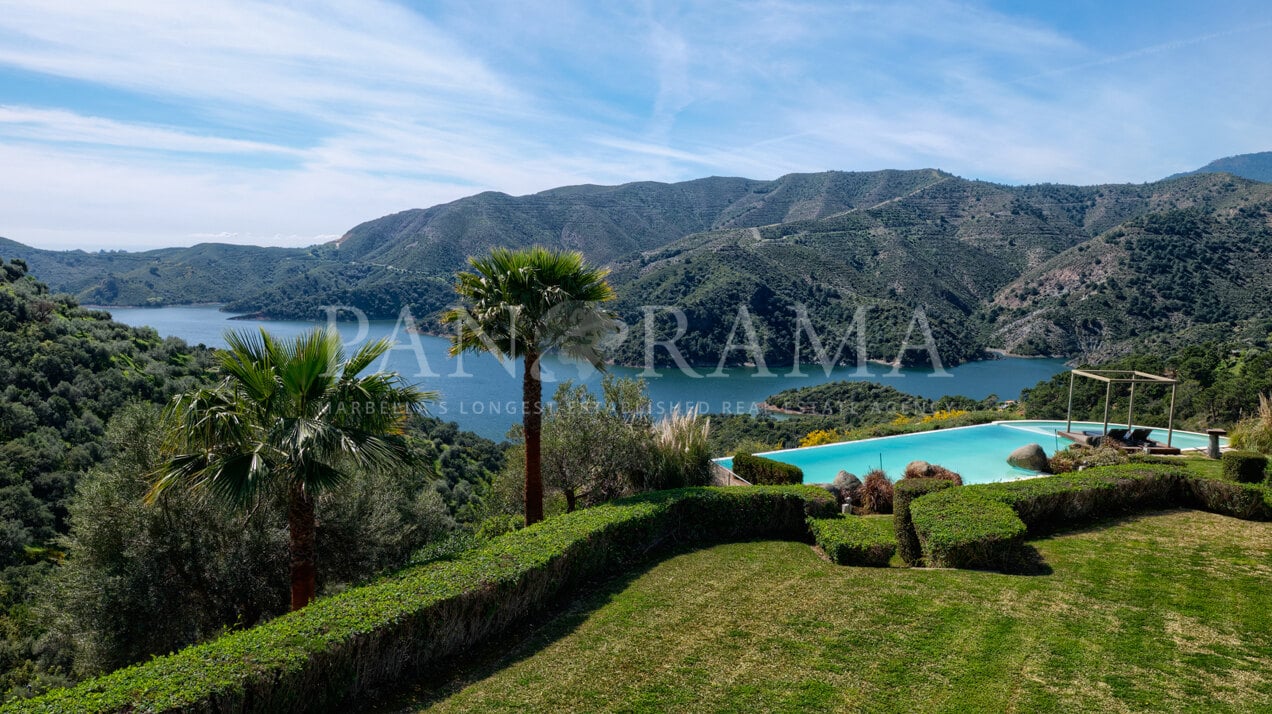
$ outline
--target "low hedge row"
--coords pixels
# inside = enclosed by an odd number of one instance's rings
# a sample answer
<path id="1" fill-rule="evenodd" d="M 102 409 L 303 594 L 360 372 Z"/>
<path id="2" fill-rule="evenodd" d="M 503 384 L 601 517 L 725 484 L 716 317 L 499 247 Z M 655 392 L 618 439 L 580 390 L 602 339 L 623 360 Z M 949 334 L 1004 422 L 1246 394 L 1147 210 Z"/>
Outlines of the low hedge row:
<path id="1" fill-rule="evenodd" d="M 734 455 L 732 466 L 732 471 L 739 477 L 754 485 L 778 485 L 803 484 L 804 474 L 799 467 L 763 457 L 742 453 Z"/>
<path id="2" fill-rule="evenodd" d="M 1234 450 L 1222 453 L 1222 472 L 1225 478 L 1229 480 L 1244 483 L 1263 483 L 1267 478 L 1268 458 L 1258 452 Z"/>
<path id="3" fill-rule="evenodd" d="M 840 565 L 887 567 L 897 548 L 897 540 L 890 518 L 883 516 L 840 516 L 832 518 L 808 518 L 808 525 L 815 542 L 821 547 L 831 561 Z"/>
<path id="4" fill-rule="evenodd" d="M 893 511 L 895 539 L 903 561 L 908 565 L 914 566 L 922 563 L 921 547 L 913 526 L 910 511 L 910 505 L 913 500 L 927 494 L 952 487 L 955 483 L 951 480 L 938 478 L 903 478 L 894 485 Z"/>
<path id="5" fill-rule="evenodd" d="M 1174 506 L 1191 507 L 1249 520 L 1272 520 L 1272 491 L 1260 486 L 1202 477 L 1179 467 L 1135 464 L 1095 468 L 1072 474 L 950 489 L 916 498 L 909 504 L 909 513 L 926 564 L 936 567 L 1007 569 L 1016 564 L 1025 535 L 1036 536 L 1058 527 L 1141 509 Z"/>
<path id="6" fill-rule="evenodd" d="M 3 712 L 173 712 L 308 711 L 332 709 L 355 697 L 395 683 L 503 631 L 517 621 L 572 593 L 580 584 L 615 573 L 672 546 L 755 538 L 808 539 L 808 517 L 828 517 L 836 513 L 834 497 L 818 487 L 700 488 L 658 492 L 571 513 L 504 535 L 456 559 L 412 568 L 388 579 L 316 601 L 310 606 L 267 623 L 60 690 L 4 707 Z"/>

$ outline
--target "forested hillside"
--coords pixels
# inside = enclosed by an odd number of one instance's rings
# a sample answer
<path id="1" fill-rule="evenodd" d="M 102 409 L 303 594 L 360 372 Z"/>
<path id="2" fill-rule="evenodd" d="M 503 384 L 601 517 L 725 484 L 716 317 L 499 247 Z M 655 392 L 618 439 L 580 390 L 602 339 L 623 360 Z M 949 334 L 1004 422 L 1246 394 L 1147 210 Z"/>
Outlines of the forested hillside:
<path id="1" fill-rule="evenodd" d="M 1025 354 L 1081 354 L 1090 362 L 1127 354 L 1135 348 L 1167 354 L 1187 345 L 1213 340 L 1263 347 L 1272 333 L 1272 301 L 1267 300 L 1272 279 L 1272 185 L 1212 174 L 1187 177 L 1166 183 L 1189 190 L 1152 212 L 1129 220 L 1093 240 L 1075 246 L 1014 280 L 996 295 L 989 313 L 996 318 L 993 344 Z"/>
<path id="2" fill-rule="evenodd" d="M 1272 329 L 1266 300 L 1272 185 L 1217 173 L 1199 173 L 1148 184 L 1007 186 L 963 179 L 935 170 L 791 174 L 772 181 L 714 177 L 673 184 L 647 182 L 610 186 L 571 186 L 520 197 L 488 192 L 429 209 L 406 211 L 358 225 L 333 244 L 302 250 L 205 246 L 133 254 L 35 251 L 9 242 L 4 246 L 46 267 L 56 287 L 105 304 L 225 301 L 232 310 L 269 317 L 320 319 L 326 305 L 354 306 L 374 318 L 396 318 L 404 305 L 425 330 L 439 330 L 438 311 L 453 302 L 452 277 L 470 256 L 494 247 L 540 244 L 581 250 L 593 262 L 609 265 L 620 300 L 614 307 L 633 330 L 616 355 L 624 363 L 644 362 L 644 305 L 674 306 L 688 321 L 677 348 L 694 366 L 716 365 L 731 332 L 739 342 L 746 326 L 737 322 L 742 306 L 753 321 L 763 359 L 771 366 L 790 364 L 795 347 L 798 305 L 832 353 L 856 315 L 863 315 L 867 359 L 926 363 L 926 351 L 900 352 L 906 333 L 911 347 L 924 341 L 917 311 L 927 317 L 941 357 L 947 365 L 982 357 L 987 347 L 1022 353 L 1111 358 L 1138 349 L 1170 349 L 1208 339 L 1258 344 Z M 666 339 L 678 328 L 674 315 L 658 312 L 652 334 Z M 734 349 L 725 358 L 728 365 L 756 362 L 756 354 Z M 854 337 L 841 361 L 857 360 Z M 671 364 L 671 355 L 661 348 L 654 355 L 661 364 Z"/>
<path id="3" fill-rule="evenodd" d="M 55 294 L 29 274 L 25 261 L 0 262 L 0 701 L 149 657 L 286 611 L 286 518 L 280 503 L 267 497 L 248 512 L 238 511 L 196 492 L 167 495 L 152 507 L 141 502 L 157 464 L 159 407 L 173 395 L 214 379 L 212 351 L 112 321 L 108 313 L 81 308 L 72 297 Z M 362 473 L 333 498 L 319 501 L 319 549 L 325 553 L 323 587 L 334 589 L 401 565 L 422 548 L 485 516 L 481 499 L 505 460 L 502 447 L 437 419 L 421 417 L 407 430 L 413 466 L 408 473 Z"/>

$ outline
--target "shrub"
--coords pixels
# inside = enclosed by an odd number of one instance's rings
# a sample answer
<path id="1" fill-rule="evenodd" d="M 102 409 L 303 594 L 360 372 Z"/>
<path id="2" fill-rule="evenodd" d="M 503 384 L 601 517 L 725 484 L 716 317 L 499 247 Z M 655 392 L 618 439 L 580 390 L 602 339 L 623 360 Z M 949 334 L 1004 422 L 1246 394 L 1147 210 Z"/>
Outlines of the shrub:
<path id="1" fill-rule="evenodd" d="M 834 443 L 843 439 L 837 430 L 830 429 L 828 430 L 815 430 L 805 435 L 799 442 L 799 447 L 807 447 Z"/>
<path id="2" fill-rule="evenodd" d="M 1010 507 L 998 501 L 966 492 L 970 487 L 951 489 L 932 494 L 911 504 L 911 518 L 921 546 L 924 562 L 931 567 L 990 569 L 1005 569 L 1017 562 L 1026 532 L 1025 525 Z"/>
<path id="3" fill-rule="evenodd" d="M 1117 465 L 1128 463 L 1130 457 L 1120 448 L 1110 445 L 1103 445 L 1096 448 L 1075 444 L 1056 452 L 1049 460 L 1050 473 L 1059 474 L 1074 472 L 1087 468 Z"/>
<path id="4" fill-rule="evenodd" d="M 1036 535 L 1056 527 L 1142 509 L 1175 505 L 1198 508 L 1248 520 L 1272 520 L 1272 489 L 1259 485 L 1207 478 L 1183 469 L 1157 465 L 1101 467 L 1072 474 L 944 490 L 909 502 L 909 514 L 927 565 L 958 567 L 1009 567 L 1019 556 L 1020 534 Z"/>
<path id="5" fill-rule="evenodd" d="M 863 485 L 859 492 L 860 504 L 858 510 L 861 515 L 874 514 L 887 514 L 893 511 L 893 485 L 882 470 L 874 469 L 867 473 Z"/>
<path id="6" fill-rule="evenodd" d="M 931 464 L 925 461 L 912 461 L 907 465 L 903 475 L 903 479 L 939 479 L 949 481 L 958 486 L 963 485 L 961 475 L 942 466 Z"/>
<path id="7" fill-rule="evenodd" d="M 894 488 L 893 518 L 896 542 L 902 558 L 907 565 L 915 566 L 922 563 L 921 547 L 912 523 L 910 509 L 911 502 L 921 496 L 951 487 L 955 485 L 951 480 L 932 478 L 915 478 L 907 477 L 897 482 Z"/>
<path id="8" fill-rule="evenodd" d="M 1222 454 L 1222 472 L 1225 479 L 1241 483 L 1260 483 L 1265 480 L 1268 461 L 1267 457 L 1253 451 L 1228 451 Z"/>
<path id="9" fill-rule="evenodd" d="M 972 487 L 978 495 L 996 500 L 1012 507 L 1034 535 L 1076 522 L 1118 514 L 1134 508 L 1169 506 L 1177 500 L 1181 480 L 1188 474 L 1179 468 L 1112 466 L 1090 469 L 1083 472 L 1004 483 L 986 484 Z"/>
<path id="10" fill-rule="evenodd" d="M 1235 448 L 1268 454 L 1272 454 L 1272 399 L 1267 395 L 1259 394 L 1259 410 L 1256 416 L 1241 420 L 1233 429 L 1230 436 L 1230 442 Z"/>
<path id="11" fill-rule="evenodd" d="M 839 516 L 834 518 L 819 519 L 809 518 L 808 523 L 815 542 L 821 547 L 831 561 L 840 565 L 887 567 L 897 548 L 897 542 L 889 519 L 882 517 Z"/>
<path id="12" fill-rule="evenodd" d="M 711 480 L 711 462 L 708 441 L 710 430 L 710 421 L 708 417 L 700 416 L 695 408 L 683 413 L 677 408 L 653 426 L 651 480 L 656 488 L 670 488 L 708 485 Z"/>
<path id="13" fill-rule="evenodd" d="M 1247 520 L 1272 521 L 1272 489 L 1262 486 L 1216 479 L 1192 478 L 1185 482 L 1185 505 L 1220 514 Z"/>
<path id="14" fill-rule="evenodd" d="M 743 453 L 738 453 L 733 460 L 733 471 L 741 478 L 755 485 L 780 485 L 801 484 L 803 480 L 803 471 L 795 466 L 770 459 Z"/>
<path id="15" fill-rule="evenodd" d="M 808 538 L 807 518 L 833 516 L 835 503 L 823 490 L 809 487 L 755 487 L 659 491 L 557 517 L 495 539 L 458 557 L 408 569 L 376 583 L 317 600 L 309 606 L 251 629 L 241 631 L 33 699 L 9 704 L 7 712 L 83 711 L 325 711 L 409 676 L 495 635 L 596 578 L 608 576 L 674 544 L 707 543 L 750 538 Z"/>
<path id="16" fill-rule="evenodd" d="M 475 535 L 479 540 L 488 540 L 521 529 L 525 524 L 524 517 L 516 514 L 498 514 L 484 519 L 476 528 Z"/>

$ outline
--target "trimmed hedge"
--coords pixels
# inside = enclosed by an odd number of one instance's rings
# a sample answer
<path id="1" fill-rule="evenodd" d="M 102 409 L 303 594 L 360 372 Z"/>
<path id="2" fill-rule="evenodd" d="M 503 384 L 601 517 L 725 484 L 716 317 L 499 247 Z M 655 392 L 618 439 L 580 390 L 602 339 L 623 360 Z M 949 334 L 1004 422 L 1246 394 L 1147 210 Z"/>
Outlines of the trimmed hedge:
<path id="1" fill-rule="evenodd" d="M 840 565 L 887 567 L 897 548 L 897 543 L 891 520 L 885 517 L 853 516 L 823 519 L 809 518 L 808 525 L 815 541 L 823 550 L 831 561 Z"/>
<path id="2" fill-rule="evenodd" d="M 1256 485 L 1206 478 L 1181 468 L 1150 465 L 1124 465 L 1095 468 L 1074 474 L 954 488 L 916 498 L 909 505 L 910 516 L 925 561 L 929 566 L 1004 569 L 1017 564 L 1024 535 L 1035 536 L 1061 526 L 1137 510 L 1173 506 L 1190 507 L 1248 520 L 1272 520 L 1272 490 Z"/>
<path id="3" fill-rule="evenodd" d="M 1266 471 L 1268 463 L 1267 457 L 1259 453 L 1250 451 L 1228 451 L 1223 453 L 1221 457 L 1223 474 L 1226 479 L 1241 483 L 1263 483 L 1267 477 Z"/>
<path id="4" fill-rule="evenodd" d="M 1007 504 L 975 494 L 962 494 L 958 488 L 930 494 L 911 503 L 911 512 L 924 562 L 930 567 L 988 569 L 1008 569 L 1016 562 L 1028 529 Z"/>
<path id="5" fill-rule="evenodd" d="M 834 515 L 835 499 L 818 487 L 694 488 L 652 493 L 560 516 L 500 537 L 456 559 L 411 568 L 383 581 L 317 600 L 308 607 L 255 627 L 35 698 L 4 706 L 3 712 L 171 712 L 308 711 L 332 709 L 371 690 L 392 685 L 507 629 L 512 624 L 573 593 L 582 583 L 614 574 L 673 546 L 756 538 L 810 539 L 806 519 Z"/>
<path id="6" fill-rule="evenodd" d="M 763 457 L 742 453 L 734 455 L 732 464 L 734 473 L 739 477 L 755 485 L 790 485 L 803 483 L 804 475 L 799 467 Z"/>
<path id="7" fill-rule="evenodd" d="M 949 488 L 956 484 L 951 480 L 942 478 L 905 478 L 894 484 L 893 508 L 895 539 L 902 558 L 907 565 L 915 566 L 922 564 L 922 553 L 920 544 L 912 523 L 910 512 L 910 505 L 913 500 L 924 495 Z"/>

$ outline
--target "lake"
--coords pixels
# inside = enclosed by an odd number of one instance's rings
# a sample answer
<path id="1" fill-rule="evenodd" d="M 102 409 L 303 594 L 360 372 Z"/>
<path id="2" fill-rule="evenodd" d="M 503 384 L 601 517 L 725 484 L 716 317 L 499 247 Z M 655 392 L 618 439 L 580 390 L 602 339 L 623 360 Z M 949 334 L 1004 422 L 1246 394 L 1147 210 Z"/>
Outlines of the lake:
<path id="1" fill-rule="evenodd" d="M 759 376 L 754 369 L 732 368 L 715 377 L 711 368 L 699 369 L 699 379 L 670 368 L 659 369 L 660 376 L 646 378 L 655 415 L 668 413 L 678 406 L 713 413 L 756 413 L 758 403 L 778 391 L 845 379 L 873 381 L 930 399 L 956 394 L 981 399 L 993 393 L 1004 399 L 1017 399 L 1021 390 L 1066 369 L 1062 359 L 1003 358 L 950 367 L 943 376 L 928 369 L 898 369 L 871 364 L 869 377 L 856 376 L 854 367 L 835 368 L 828 377 L 820 366 L 804 366 L 796 377 L 790 368 L 771 370 L 772 376 Z M 520 421 L 521 384 L 517 365 L 507 366 L 487 354 L 470 354 L 458 359 L 449 357 L 447 338 L 406 333 L 393 321 L 371 321 L 360 336 L 357 323 L 340 323 L 339 330 L 350 347 L 358 340 L 392 338 L 396 345 L 377 368 L 396 371 L 414 383 L 440 394 L 440 399 L 428 408 L 431 414 L 491 439 L 502 439 L 511 425 Z M 270 320 L 252 321 L 234 320 L 215 306 L 172 306 L 153 308 L 103 308 L 124 324 L 153 327 L 160 335 L 178 337 L 190 343 L 224 347 L 224 331 L 263 328 L 277 335 L 293 336 L 314 327 L 312 322 Z M 544 361 L 545 397 L 550 397 L 556 383 L 567 379 L 598 386 L 602 377 L 588 365 L 548 358 Z M 624 377 L 640 375 L 641 369 L 613 366 L 609 371 Z"/>

